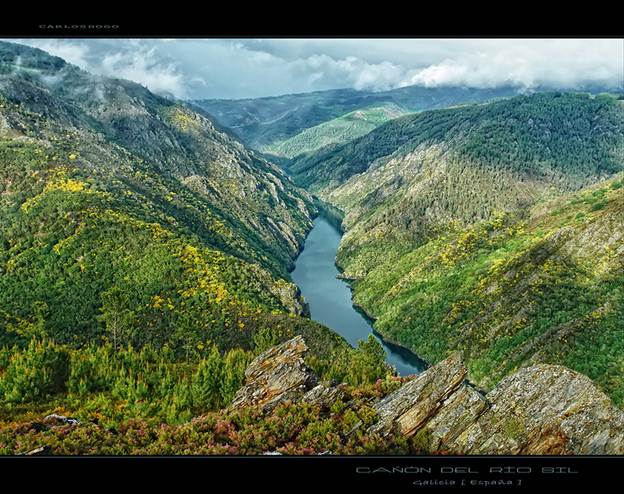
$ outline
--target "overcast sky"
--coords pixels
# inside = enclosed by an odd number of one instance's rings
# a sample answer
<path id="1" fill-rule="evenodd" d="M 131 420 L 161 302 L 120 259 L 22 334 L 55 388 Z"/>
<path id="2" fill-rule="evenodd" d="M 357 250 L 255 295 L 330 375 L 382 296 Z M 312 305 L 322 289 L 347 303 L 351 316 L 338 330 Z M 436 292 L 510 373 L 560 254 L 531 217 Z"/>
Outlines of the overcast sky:
<path id="1" fill-rule="evenodd" d="M 119 39 L 34 39 L 17 41 L 38 47 L 92 72 L 136 81 L 156 92 L 168 92 L 182 98 L 248 98 L 347 87 L 362 89 L 382 90 L 413 84 L 425 86 L 462 85 L 477 87 L 491 87 L 508 84 L 524 87 L 544 86 L 574 88 L 581 88 L 589 84 L 617 87 L 624 85 L 624 39 L 591 40 L 557 39 L 552 40 L 424 39 L 249 39 L 240 40 L 220 39 L 129 40 Z"/>

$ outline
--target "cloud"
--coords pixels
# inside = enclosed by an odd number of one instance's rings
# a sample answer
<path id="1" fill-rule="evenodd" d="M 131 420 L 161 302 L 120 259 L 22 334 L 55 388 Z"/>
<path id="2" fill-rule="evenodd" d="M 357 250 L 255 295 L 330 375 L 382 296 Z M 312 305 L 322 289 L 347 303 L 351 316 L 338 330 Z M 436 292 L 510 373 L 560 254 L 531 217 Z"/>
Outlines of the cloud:
<path id="1" fill-rule="evenodd" d="M 42 40 L 23 40 L 28 44 L 60 57 L 68 62 L 92 73 L 111 77 L 131 80 L 147 87 L 154 92 L 161 93 L 169 93 L 181 98 L 188 97 L 186 81 L 186 76 L 182 69 L 158 51 L 157 46 L 149 47 L 137 40 L 63 40 L 46 39 Z"/>
<path id="2" fill-rule="evenodd" d="M 63 40 L 22 40 L 28 44 L 44 49 L 94 73 L 134 80 L 157 92 L 168 92 L 182 98 L 234 98 L 255 97 L 347 87 L 358 89 L 382 90 L 414 84 L 429 87 L 455 85 L 486 87 L 512 85 L 522 88 L 541 86 L 561 88 L 581 88 L 593 85 L 620 87 L 624 85 L 624 39 L 434 39 L 218 39 L 128 40 L 120 39 L 82 40 Z"/>
<path id="3" fill-rule="evenodd" d="M 622 87 L 624 83 L 624 42 L 620 40 L 586 40 L 579 42 L 572 40 L 554 40 L 540 43 L 536 40 L 526 40 L 521 43 L 511 43 L 505 39 L 496 49 L 461 54 L 457 57 L 449 58 L 412 72 L 402 85 L 420 85 L 428 87 L 451 85 L 462 85 L 474 87 L 493 87 L 503 85 L 526 87 L 544 86 L 548 87 L 579 88 L 589 85 L 599 85 L 609 87 Z"/>
<path id="4" fill-rule="evenodd" d="M 87 45 L 80 43 L 71 43 L 58 39 L 43 39 L 39 40 L 31 40 L 27 44 L 45 51 L 51 54 L 59 57 L 72 64 L 83 67 L 88 65 L 87 58 L 89 52 L 89 48 Z"/>
<path id="5" fill-rule="evenodd" d="M 147 87 L 152 91 L 158 93 L 170 93 L 178 97 L 183 97 L 187 96 L 184 74 L 174 64 L 158 61 L 156 48 L 137 47 L 136 50 L 106 54 L 98 65 L 93 68 L 96 72 L 106 76 L 131 80 L 139 83 Z"/>

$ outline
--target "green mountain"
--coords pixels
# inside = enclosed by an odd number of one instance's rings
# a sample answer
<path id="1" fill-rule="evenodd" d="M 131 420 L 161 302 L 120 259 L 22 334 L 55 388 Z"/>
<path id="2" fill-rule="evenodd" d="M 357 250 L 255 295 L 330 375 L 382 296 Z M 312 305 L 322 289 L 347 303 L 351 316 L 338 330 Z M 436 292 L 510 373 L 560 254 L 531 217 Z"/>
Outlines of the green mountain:
<path id="1" fill-rule="evenodd" d="M 230 129 L 247 144 L 256 149 L 279 147 L 284 142 L 306 130 L 358 110 L 388 105 L 394 105 L 405 112 L 414 112 L 428 109 L 449 107 L 454 105 L 489 100 L 493 98 L 511 96 L 517 93 L 517 89 L 509 87 L 492 89 L 481 89 L 457 87 L 441 88 L 427 88 L 411 86 L 381 92 L 347 89 L 340 89 L 253 99 L 233 100 L 200 100 L 193 102 L 209 112 L 224 126 Z"/>
<path id="2" fill-rule="evenodd" d="M 308 320 L 297 287 L 290 282 L 288 271 L 316 212 L 310 195 L 294 186 L 281 170 L 218 128 L 201 109 L 157 96 L 136 83 L 91 75 L 41 51 L 16 44 L 0 43 L 0 403 L 0 420 L 13 421 L 34 411 L 65 407 L 82 416 L 113 422 L 133 416 L 176 423 L 228 403 L 242 382 L 245 365 L 254 354 L 296 334 L 304 334 L 311 348 L 311 364 L 322 375 L 346 379 L 360 354 L 327 328 Z M 376 372 L 352 379 L 377 379 Z"/>
<path id="3" fill-rule="evenodd" d="M 296 182 L 314 191 L 333 190 L 355 175 L 371 169 L 389 169 L 388 163 L 393 160 L 399 168 L 412 157 L 419 156 L 425 150 L 455 161 L 510 170 L 538 180 L 542 177 L 554 183 L 583 185 L 586 176 L 612 172 L 620 165 L 619 156 L 609 154 L 620 138 L 618 132 L 621 121 L 621 107 L 614 96 L 565 93 L 538 93 L 531 96 L 519 96 L 486 104 L 478 104 L 405 116 L 385 124 L 366 135 L 343 145 L 294 160 L 289 166 L 289 170 L 295 178 Z"/>
<path id="4" fill-rule="evenodd" d="M 624 403 L 622 360 L 624 353 L 624 100 L 608 94 L 541 93 L 504 99 L 513 89 L 405 88 L 379 93 L 343 90 L 242 101 L 181 102 L 159 96 L 132 82 L 92 75 L 38 49 L 0 42 L 0 454 L 50 452 L 54 454 L 258 454 L 273 450 L 283 453 L 398 454 L 458 451 L 475 452 L 591 453 L 621 451 L 624 419 L 586 377 L 543 363 L 562 364 L 587 375 L 619 405 Z M 354 301 L 375 320 L 376 330 L 436 364 L 418 377 L 396 377 L 385 363 L 385 352 L 372 336 L 354 350 L 334 332 L 310 320 L 298 290 L 288 274 L 317 213 L 341 209 L 345 231 L 337 261 L 353 284 Z M 593 423 L 567 435 L 570 415 Z M 285 158 L 288 175 L 265 156 L 270 152 Z M 462 432 L 479 430 L 479 443 L 468 442 Z M 597 447 L 594 438 L 612 434 Z"/>
<path id="5" fill-rule="evenodd" d="M 299 155 L 313 153 L 326 146 L 339 145 L 366 134 L 385 122 L 407 113 L 395 104 L 389 104 L 376 107 L 362 108 L 306 129 L 292 137 L 280 142 L 257 148 L 262 152 L 272 156 L 287 158 L 294 158 Z"/>
<path id="6" fill-rule="evenodd" d="M 539 202 L 524 214 L 500 213 L 466 227 L 454 230 L 390 257 L 379 252 L 377 266 L 355 284 L 355 302 L 377 319 L 375 327 L 383 334 L 415 350 L 432 362 L 441 360 L 452 351 L 460 349 L 468 362 L 471 378 L 488 388 L 521 366 L 534 362 L 560 364 L 590 376 L 618 405 L 624 403 L 624 381 L 621 371 L 624 335 L 624 266 L 622 262 L 624 243 L 621 233 L 624 220 L 624 195 L 619 177 L 546 202 Z"/>
<path id="7" fill-rule="evenodd" d="M 488 386 L 527 361 L 559 362 L 592 376 L 618 403 L 624 399 L 624 381 L 617 375 L 621 357 L 621 264 L 617 253 L 624 248 L 618 233 L 622 216 L 620 182 L 607 180 L 624 169 L 624 103 L 614 96 L 565 93 L 542 93 L 478 105 L 426 112 L 390 121 L 364 136 L 326 153 L 296 161 L 291 169 L 296 180 L 346 212 L 343 224 L 346 230 L 337 259 L 346 277 L 354 280 L 354 301 L 376 320 L 375 327 L 386 336 L 408 347 L 431 362 L 439 361 L 455 349 L 462 349 L 474 380 Z"/>

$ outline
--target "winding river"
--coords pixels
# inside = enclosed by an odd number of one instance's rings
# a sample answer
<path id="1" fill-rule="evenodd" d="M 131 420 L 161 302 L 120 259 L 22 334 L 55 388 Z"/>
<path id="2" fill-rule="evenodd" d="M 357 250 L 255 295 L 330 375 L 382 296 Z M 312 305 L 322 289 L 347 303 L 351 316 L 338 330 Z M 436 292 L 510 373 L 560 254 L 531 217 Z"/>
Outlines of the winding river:
<path id="1" fill-rule="evenodd" d="M 309 307 L 311 318 L 332 329 L 346 339 L 352 346 L 356 346 L 358 340 L 366 339 L 371 332 L 380 341 L 386 353 L 386 361 L 395 367 L 400 375 L 420 373 L 425 367 L 425 363 L 409 350 L 383 340 L 379 334 L 375 332 L 367 318 L 354 308 L 350 287 L 346 282 L 338 278 L 339 272 L 335 264 L 335 259 L 342 233 L 325 218 L 320 216 L 315 219 L 313 228 L 309 233 L 302 251 L 295 263 L 295 268 L 291 274 L 293 280 L 299 287 Z"/>

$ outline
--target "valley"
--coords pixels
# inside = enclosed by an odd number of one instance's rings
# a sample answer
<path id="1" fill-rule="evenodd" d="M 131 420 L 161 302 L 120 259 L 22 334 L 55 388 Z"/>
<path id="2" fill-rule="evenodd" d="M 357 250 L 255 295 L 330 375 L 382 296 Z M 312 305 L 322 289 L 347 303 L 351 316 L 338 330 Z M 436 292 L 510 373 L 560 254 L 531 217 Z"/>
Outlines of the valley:
<path id="1" fill-rule="evenodd" d="M 622 451 L 624 390 L 624 94 L 537 89 L 520 95 L 517 87 L 480 88 L 407 86 L 383 91 L 340 89 L 245 100 L 185 100 L 161 96 L 137 83 L 87 72 L 39 49 L 0 41 L 0 454 L 21 454 L 45 446 L 50 454 L 428 454 L 452 451 L 461 454 L 589 454 Z M 581 433 L 570 425 L 569 413 L 588 423 Z M 550 402 L 550 384 L 568 412 Z M 493 412 L 489 400 L 500 403 L 507 416 Z"/>
<path id="2" fill-rule="evenodd" d="M 619 376 L 620 328 L 621 240 L 619 236 L 621 172 L 624 161 L 624 106 L 617 96 L 555 93 L 542 93 L 457 109 L 439 110 L 398 118 L 328 154 L 293 162 L 288 168 L 296 181 L 343 211 L 345 232 L 336 261 L 353 284 L 354 302 L 376 321 L 375 327 L 382 335 L 407 347 L 429 362 L 437 362 L 459 348 L 466 358 L 471 378 L 486 388 L 528 362 L 561 363 L 591 376 L 619 403 L 623 384 Z"/>
<path id="3" fill-rule="evenodd" d="M 374 331 L 368 320 L 353 307 L 351 290 L 344 280 L 339 279 L 340 274 L 335 264 L 335 257 L 341 238 L 340 232 L 322 216 L 315 219 L 302 251 L 295 262 L 295 268 L 291 274 L 292 279 L 299 287 L 306 302 L 309 306 L 311 319 L 315 320 L 333 330 L 347 340 L 353 347 L 357 347 L 358 341 L 367 339 Z M 375 335 L 382 345 L 386 355 L 386 361 L 395 368 L 400 375 L 418 374 L 426 368 L 426 364 L 408 350 L 384 341 L 376 334 Z"/>

